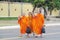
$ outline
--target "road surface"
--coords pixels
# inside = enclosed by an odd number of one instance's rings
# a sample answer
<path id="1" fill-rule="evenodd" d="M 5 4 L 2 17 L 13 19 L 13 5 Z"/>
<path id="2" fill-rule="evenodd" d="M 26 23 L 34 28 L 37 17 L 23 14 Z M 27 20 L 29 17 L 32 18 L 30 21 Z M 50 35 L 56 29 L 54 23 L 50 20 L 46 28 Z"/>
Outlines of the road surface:
<path id="1" fill-rule="evenodd" d="M 19 27 L 17 26 L 16 25 L 14 29 L 14 27 L 10 28 L 8 28 L 6 27 L 5 29 L 0 27 L 0 40 L 60 40 L 60 24 L 58 25 L 50 25 L 48 26 L 47 24 L 46 28 L 45 26 L 46 32 L 47 33 L 43 34 L 43 38 L 40 37 L 38 38 L 33 37 L 32 33 L 30 36 L 30 38 L 27 38 L 25 34 L 23 37 L 17 37 L 20 35 L 19 31 Z M 10 25 L 9 27 L 11 27 Z"/>

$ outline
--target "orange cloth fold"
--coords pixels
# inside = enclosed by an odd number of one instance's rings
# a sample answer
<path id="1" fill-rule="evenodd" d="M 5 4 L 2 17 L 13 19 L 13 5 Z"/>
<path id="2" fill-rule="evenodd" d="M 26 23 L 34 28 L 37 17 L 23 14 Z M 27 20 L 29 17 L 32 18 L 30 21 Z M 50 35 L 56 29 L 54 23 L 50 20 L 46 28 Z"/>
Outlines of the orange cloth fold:
<path id="1" fill-rule="evenodd" d="M 18 24 L 20 25 L 20 30 L 21 34 L 25 34 L 26 32 L 27 27 L 28 23 L 27 17 L 26 16 L 22 16 L 20 20 L 18 20 Z"/>
<path id="2" fill-rule="evenodd" d="M 34 16 L 32 21 L 34 22 L 32 22 L 33 28 L 33 32 L 38 35 L 42 33 L 42 28 L 44 24 L 44 16 L 40 13 L 39 13 L 35 16 Z"/>

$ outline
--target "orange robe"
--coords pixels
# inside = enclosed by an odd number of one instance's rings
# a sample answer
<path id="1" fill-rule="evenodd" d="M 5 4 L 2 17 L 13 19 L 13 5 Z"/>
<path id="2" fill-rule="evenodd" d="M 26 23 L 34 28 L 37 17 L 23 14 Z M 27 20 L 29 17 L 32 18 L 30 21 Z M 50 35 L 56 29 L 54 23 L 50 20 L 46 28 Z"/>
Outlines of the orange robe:
<path id="1" fill-rule="evenodd" d="M 31 33 L 33 30 L 32 23 L 32 19 L 33 17 L 32 16 L 28 16 L 28 24 L 31 29 Z"/>
<path id="2" fill-rule="evenodd" d="M 41 34 L 42 32 L 41 33 L 44 22 L 44 16 L 43 15 L 38 13 L 37 15 L 33 17 L 32 23 L 33 27 L 33 32 L 37 35 Z"/>
<path id="3" fill-rule="evenodd" d="M 28 23 L 27 18 L 28 17 L 24 16 L 19 20 L 18 21 L 18 22 L 20 26 L 20 30 L 21 34 L 25 34 L 26 32 L 27 27 Z"/>

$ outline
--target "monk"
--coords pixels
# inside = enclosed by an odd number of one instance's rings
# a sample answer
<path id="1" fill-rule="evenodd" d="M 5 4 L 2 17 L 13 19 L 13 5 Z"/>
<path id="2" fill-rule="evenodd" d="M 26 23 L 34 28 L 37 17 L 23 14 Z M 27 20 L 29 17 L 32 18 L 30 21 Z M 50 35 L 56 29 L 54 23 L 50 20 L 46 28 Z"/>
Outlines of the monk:
<path id="1" fill-rule="evenodd" d="M 30 31 L 30 32 L 27 33 L 28 38 L 29 36 L 29 34 L 33 32 L 32 22 L 32 18 L 33 16 L 31 12 L 29 12 L 28 15 L 28 26 L 29 28 L 28 29 L 30 28 Z M 29 30 L 28 31 L 27 29 L 28 32 Z"/>
<path id="2" fill-rule="evenodd" d="M 44 17 L 41 13 L 40 11 L 39 13 L 35 14 L 32 21 L 33 28 L 33 32 L 34 32 L 36 36 L 34 37 L 37 37 L 41 35 L 42 35 L 42 30 L 44 23 Z"/>
<path id="3" fill-rule="evenodd" d="M 21 17 L 18 17 L 18 23 L 20 26 L 20 30 L 21 36 L 26 33 L 26 31 L 28 23 L 26 16 L 25 15 Z M 20 19 L 19 20 L 19 18 L 20 18 Z"/>
<path id="4" fill-rule="evenodd" d="M 23 15 L 22 17 L 18 17 L 18 23 L 20 26 L 20 30 L 21 36 L 26 33 L 28 26 L 31 30 L 30 29 L 31 32 L 29 32 L 27 33 L 27 37 L 29 37 L 29 34 L 32 32 L 32 24 L 31 25 L 32 19 L 32 15 L 30 11 L 27 15 Z"/>
<path id="5" fill-rule="evenodd" d="M 30 11 L 28 15 L 29 15 L 28 19 L 29 17 L 29 23 L 31 30 L 32 33 L 33 31 L 32 23 L 33 15 Z"/>

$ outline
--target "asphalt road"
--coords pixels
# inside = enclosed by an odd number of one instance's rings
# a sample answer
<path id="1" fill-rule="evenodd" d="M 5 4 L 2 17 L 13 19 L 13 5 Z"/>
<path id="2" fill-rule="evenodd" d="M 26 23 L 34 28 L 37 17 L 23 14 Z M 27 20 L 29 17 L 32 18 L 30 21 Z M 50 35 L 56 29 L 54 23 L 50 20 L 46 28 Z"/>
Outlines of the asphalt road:
<path id="1" fill-rule="evenodd" d="M 60 26 L 55 26 L 57 25 L 53 26 L 46 26 L 45 29 L 46 29 L 46 33 L 44 35 L 43 33 L 43 38 L 39 37 L 37 38 L 33 37 L 32 33 L 30 36 L 30 38 L 27 38 L 25 34 L 23 37 L 19 37 L 20 33 L 19 32 L 19 28 L 11 29 L 0 29 L 0 40 L 60 40 Z"/>

